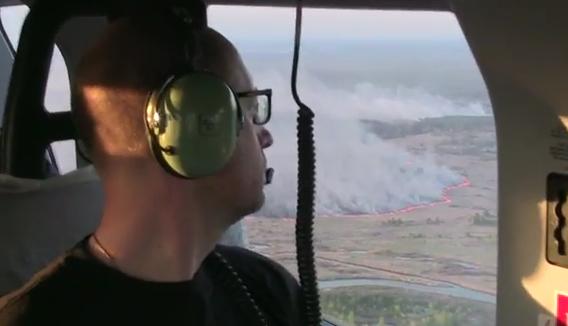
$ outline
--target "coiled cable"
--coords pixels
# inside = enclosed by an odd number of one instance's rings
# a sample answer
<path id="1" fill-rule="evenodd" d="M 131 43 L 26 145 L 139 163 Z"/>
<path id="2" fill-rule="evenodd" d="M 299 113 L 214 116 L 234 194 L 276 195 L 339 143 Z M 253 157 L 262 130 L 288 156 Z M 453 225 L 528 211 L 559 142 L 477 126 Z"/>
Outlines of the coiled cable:
<path id="1" fill-rule="evenodd" d="M 294 49 L 291 84 L 292 92 L 295 101 L 299 107 L 297 123 L 298 151 L 298 194 L 296 228 L 296 244 L 298 271 L 302 292 L 302 311 L 305 325 L 314 326 L 321 326 L 321 317 L 313 243 L 314 208 L 315 186 L 315 159 L 314 122 L 314 112 L 300 100 L 297 90 L 297 78 L 302 19 L 302 1 L 298 0 L 296 8 L 296 16 Z"/>

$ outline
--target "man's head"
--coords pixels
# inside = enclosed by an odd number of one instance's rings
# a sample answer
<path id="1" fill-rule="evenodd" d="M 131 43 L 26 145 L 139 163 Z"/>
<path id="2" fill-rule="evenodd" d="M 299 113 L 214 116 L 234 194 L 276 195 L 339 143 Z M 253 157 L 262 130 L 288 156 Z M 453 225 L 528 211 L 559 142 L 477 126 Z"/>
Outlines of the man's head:
<path id="1" fill-rule="evenodd" d="M 262 150 L 272 144 L 271 136 L 266 129 L 252 123 L 250 103 L 243 103 L 244 123 L 239 133 L 236 148 L 228 164 L 218 174 L 193 180 L 185 180 L 170 175 L 156 162 L 149 146 L 144 119 L 145 106 L 148 95 L 163 84 L 168 77 L 179 72 L 186 61 L 184 54 L 184 40 L 179 36 L 185 34 L 164 17 L 153 17 L 149 15 L 140 15 L 135 17 L 122 18 L 112 23 L 103 33 L 96 43 L 84 56 L 77 69 L 73 92 L 73 107 L 79 130 L 105 186 L 107 196 L 119 196 L 129 186 L 145 185 L 148 191 L 154 191 L 159 200 L 186 201 L 188 209 L 195 207 L 235 219 L 255 211 L 262 205 L 264 197 L 262 191 L 266 163 Z M 252 81 L 237 51 L 231 43 L 213 29 L 206 29 L 196 33 L 193 64 L 196 69 L 209 71 L 223 79 L 238 93 L 253 90 Z M 231 225 L 236 220 L 218 222 Z M 167 201 L 158 205 L 168 205 Z"/>

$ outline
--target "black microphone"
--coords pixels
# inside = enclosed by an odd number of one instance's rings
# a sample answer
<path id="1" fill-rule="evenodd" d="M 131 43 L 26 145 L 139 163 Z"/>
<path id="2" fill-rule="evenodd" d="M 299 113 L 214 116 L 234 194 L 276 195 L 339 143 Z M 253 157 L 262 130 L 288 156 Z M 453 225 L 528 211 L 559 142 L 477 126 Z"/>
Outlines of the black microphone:
<path id="1" fill-rule="evenodd" d="M 267 168 L 265 174 L 265 185 L 271 184 L 274 173 L 274 169 L 272 168 Z"/>

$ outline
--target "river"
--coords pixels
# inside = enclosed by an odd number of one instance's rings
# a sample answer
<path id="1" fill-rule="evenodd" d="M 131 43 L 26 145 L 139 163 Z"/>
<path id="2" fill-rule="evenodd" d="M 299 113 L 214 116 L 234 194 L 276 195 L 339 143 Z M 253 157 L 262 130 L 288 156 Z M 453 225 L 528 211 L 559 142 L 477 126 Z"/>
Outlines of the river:
<path id="1" fill-rule="evenodd" d="M 324 280 L 319 280 L 319 289 L 325 289 L 361 286 L 378 286 L 405 289 L 426 293 L 438 294 L 461 298 L 479 302 L 494 304 L 496 303 L 496 297 L 490 294 L 466 288 L 451 284 L 439 285 L 424 285 L 415 283 L 400 281 L 381 279 L 362 278 L 358 279 L 346 279 Z"/>

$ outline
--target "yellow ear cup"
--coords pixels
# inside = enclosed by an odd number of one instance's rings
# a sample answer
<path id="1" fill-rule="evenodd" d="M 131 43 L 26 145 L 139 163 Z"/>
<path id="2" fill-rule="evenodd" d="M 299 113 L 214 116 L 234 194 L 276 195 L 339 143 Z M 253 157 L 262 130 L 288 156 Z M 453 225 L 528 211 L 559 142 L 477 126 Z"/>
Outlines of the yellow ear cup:
<path id="1" fill-rule="evenodd" d="M 228 84 L 218 77 L 212 74 L 204 72 L 193 72 L 178 77 L 170 78 L 160 90 L 151 94 L 147 103 L 145 118 L 151 147 L 156 158 L 165 169 L 178 176 L 188 178 L 195 178 L 215 174 L 225 166 L 230 159 L 235 148 L 239 130 L 241 126 L 241 114 L 239 105 L 235 94 Z"/>

